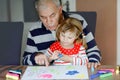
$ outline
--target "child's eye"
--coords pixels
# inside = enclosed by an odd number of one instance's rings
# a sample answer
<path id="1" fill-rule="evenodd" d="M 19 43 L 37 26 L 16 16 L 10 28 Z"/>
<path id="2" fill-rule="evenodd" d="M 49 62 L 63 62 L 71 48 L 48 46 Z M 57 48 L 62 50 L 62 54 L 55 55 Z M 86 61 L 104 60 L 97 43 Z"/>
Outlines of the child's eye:
<path id="1" fill-rule="evenodd" d="M 72 37 L 67 37 L 70 39 L 72 39 Z"/>
<path id="2" fill-rule="evenodd" d="M 63 35 L 62 33 L 61 36 L 65 37 L 64 33 Z"/>
<path id="3" fill-rule="evenodd" d="M 65 35 L 62 33 L 59 34 L 64 37 Z"/>

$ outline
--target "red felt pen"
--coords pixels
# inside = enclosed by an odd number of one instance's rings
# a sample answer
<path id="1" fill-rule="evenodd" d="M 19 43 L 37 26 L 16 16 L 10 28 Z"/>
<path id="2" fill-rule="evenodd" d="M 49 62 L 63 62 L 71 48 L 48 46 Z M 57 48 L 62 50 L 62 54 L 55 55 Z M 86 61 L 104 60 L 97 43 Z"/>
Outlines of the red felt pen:
<path id="1" fill-rule="evenodd" d="M 107 69 L 101 69 L 99 70 L 109 71 L 113 73 L 114 73 L 115 70 L 111 68 Z"/>

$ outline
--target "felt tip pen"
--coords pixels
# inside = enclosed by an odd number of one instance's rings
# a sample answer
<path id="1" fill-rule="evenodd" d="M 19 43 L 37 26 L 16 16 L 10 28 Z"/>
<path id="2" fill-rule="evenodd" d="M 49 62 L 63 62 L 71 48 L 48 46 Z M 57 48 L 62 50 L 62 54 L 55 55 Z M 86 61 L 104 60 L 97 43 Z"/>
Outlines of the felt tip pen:
<path id="1" fill-rule="evenodd" d="M 14 70 L 10 69 L 9 72 L 19 74 L 23 73 L 22 72 L 21 70 Z"/>
<path id="2" fill-rule="evenodd" d="M 120 67 L 118 65 L 116 69 L 116 74 L 119 74 L 120 70 Z"/>
<path id="3" fill-rule="evenodd" d="M 90 79 L 93 79 L 98 77 L 102 74 L 101 73 L 98 73 L 90 75 Z"/>
<path id="4" fill-rule="evenodd" d="M 94 66 L 92 64 L 91 68 L 91 72 L 94 72 Z"/>
<path id="5" fill-rule="evenodd" d="M 109 77 L 107 76 L 112 76 L 113 73 L 110 72 L 110 73 L 101 74 L 100 77 L 100 78 Z"/>
<path id="6" fill-rule="evenodd" d="M 106 70 L 99 70 L 96 72 L 103 74 L 111 72 L 112 71 Z"/>
<path id="7" fill-rule="evenodd" d="M 59 58 L 63 57 L 64 56 L 60 53 L 58 54 Z"/>
<path id="8" fill-rule="evenodd" d="M 6 78 L 10 78 L 12 80 L 19 80 L 19 77 L 21 77 L 17 74 L 7 72 L 9 73 L 6 74 Z"/>
<path id="9" fill-rule="evenodd" d="M 113 73 L 114 73 L 114 69 L 99 69 L 102 70 L 107 70 L 108 72 L 108 70 L 112 72 Z"/>

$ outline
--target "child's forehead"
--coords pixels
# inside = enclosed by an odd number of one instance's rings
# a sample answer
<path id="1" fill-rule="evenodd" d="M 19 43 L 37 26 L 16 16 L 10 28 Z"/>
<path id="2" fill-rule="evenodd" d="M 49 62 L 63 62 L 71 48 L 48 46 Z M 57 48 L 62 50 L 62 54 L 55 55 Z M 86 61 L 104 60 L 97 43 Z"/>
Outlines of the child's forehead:
<path id="1" fill-rule="evenodd" d="M 68 31 L 64 32 L 60 32 L 63 34 L 71 36 L 76 35 L 76 32 Z"/>

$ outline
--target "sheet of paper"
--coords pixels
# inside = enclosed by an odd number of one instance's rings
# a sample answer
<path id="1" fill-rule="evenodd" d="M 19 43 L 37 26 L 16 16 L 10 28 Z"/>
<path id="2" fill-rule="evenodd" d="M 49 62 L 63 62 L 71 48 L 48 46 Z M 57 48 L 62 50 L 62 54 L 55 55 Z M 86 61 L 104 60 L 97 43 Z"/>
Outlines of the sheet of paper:
<path id="1" fill-rule="evenodd" d="M 47 67 L 43 66 L 28 66 L 26 70 L 21 79 L 22 80 L 36 80 L 51 79 L 89 79 L 88 75 L 88 71 L 86 66 L 51 66 Z"/>

